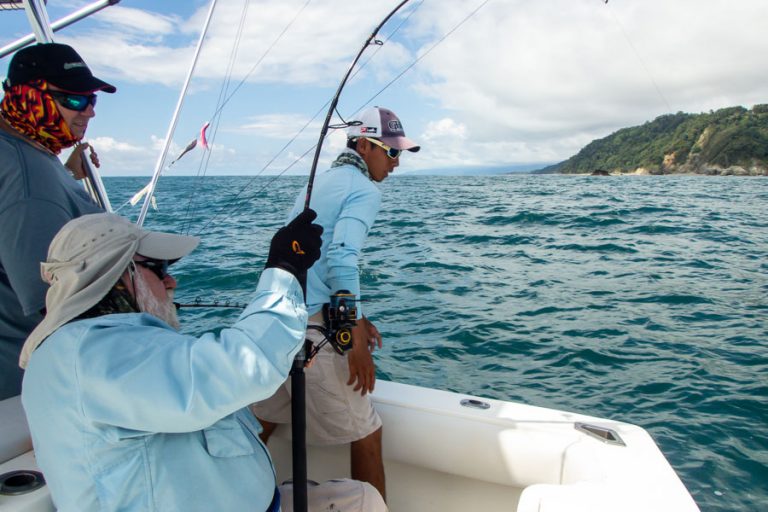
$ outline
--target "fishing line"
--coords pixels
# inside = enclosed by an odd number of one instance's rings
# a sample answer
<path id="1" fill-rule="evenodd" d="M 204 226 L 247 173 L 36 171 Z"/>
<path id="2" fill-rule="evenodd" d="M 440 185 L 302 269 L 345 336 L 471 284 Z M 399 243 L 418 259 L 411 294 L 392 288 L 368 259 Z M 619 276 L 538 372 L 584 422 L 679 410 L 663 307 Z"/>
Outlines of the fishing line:
<path id="1" fill-rule="evenodd" d="M 217 99 L 216 110 L 210 121 L 213 125 L 212 135 L 210 143 L 210 147 L 212 148 L 217 135 L 221 120 L 223 103 L 230 86 L 237 56 L 240 46 L 250 1 L 245 0 L 240 17 L 240 22 L 233 42 L 229 60 L 223 81 L 219 91 L 219 95 Z M 199 194 L 198 189 L 198 185 L 206 174 L 212 151 L 204 151 L 201 155 L 196 176 L 189 195 L 189 199 L 183 222 L 186 222 L 185 234 L 189 234 L 192 214 L 197 212 L 197 198 Z"/>
<path id="2" fill-rule="evenodd" d="M 235 194 L 225 202 L 203 226 L 196 234 L 196 236 L 203 236 L 207 233 L 206 229 L 216 221 L 223 222 L 244 208 L 251 200 L 255 199 L 278 178 L 300 161 L 311 151 L 316 148 L 317 144 L 310 147 L 296 159 L 253 194 L 240 200 L 234 207 L 229 206 L 236 201 L 254 182 L 301 134 L 328 105 L 332 100 L 328 100 L 282 148 Z M 396 77 L 389 82 L 349 116 L 353 116 L 360 111 L 383 92 L 397 81 L 459 28 L 491 0 L 485 0 L 473 10 L 458 23 L 436 41 L 428 50 L 403 69 Z M 421 0 L 396 27 L 386 39 L 391 40 L 394 35 L 423 4 L 425 0 Z M 349 78 L 353 79 L 364 68 L 381 48 L 380 46 Z M 232 97 L 236 91 L 232 92 L 228 99 Z M 242 80 L 237 88 L 244 82 Z M 221 215 L 226 211 L 227 215 Z"/>
<path id="3" fill-rule="evenodd" d="M 217 108 L 212 117 L 217 116 L 220 120 L 220 115 L 223 109 L 226 105 L 258 67 L 287 32 L 303 12 L 312 0 L 307 0 L 275 39 L 248 72 L 241 80 L 232 92 Z M 205 161 L 203 174 L 206 174 L 213 148 L 213 141 L 208 157 Z M 186 232 L 189 233 L 192 222 L 190 216 L 186 216 L 188 220 Z M 259 174 L 264 171 L 279 154 L 278 154 L 269 162 L 265 166 Z M 191 192 L 190 198 L 194 195 L 196 188 L 195 186 Z M 288 143 L 290 144 L 301 132 L 300 132 Z M 239 49 L 239 40 L 236 45 Z M 206 225 L 211 224 L 209 220 Z M 217 130 L 219 125 L 217 122 Z M 239 196 L 239 192 L 238 194 L 235 198 Z"/>
<path id="4" fill-rule="evenodd" d="M 673 112 L 672 108 L 655 79 L 653 75 L 630 38 L 623 25 L 616 14 L 610 6 L 607 6 L 608 10 L 621 31 L 630 47 L 651 81 L 657 92 L 666 106 L 669 112 Z M 603 2 L 608 5 L 608 0 L 599 0 Z"/>
<path id="5" fill-rule="evenodd" d="M 353 115 L 372 102 L 377 97 L 398 80 L 406 73 L 431 52 L 448 37 L 452 34 L 467 21 L 472 17 L 491 0 L 484 0 L 477 8 L 472 11 L 456 25 L 444 35 L 426 51 L 405 68 L 394 78 L 377 92 L 362 105 Z"/>
<path id="6" fill-rule="evenodd" d="M 218 115 L 224 107 L 271 51 L 277 43 L 289 29 L 311 1 L 307 0 L 292 19 L 286 26 L 238 84 L 232 92 L 212 115 L 211 119 Z M 155 185 L 161 172 L 156 169 L 151 182 L 148 186 L 149 190 L 148 195 L 151 196 L 154 191 Z M 138 223 L 141 224 L 146 214 L 149 198 L 148 197 L 140 214 Z M 175 129 L 175 120 L 173 125 L 166 137 L 166 142 L 172 139 Z M 166 170 L 181 157 L 184 153 L 178 157 L 166 167 L 162 170 Z M 216 0 L 213 0 L 211 11 L 208 18 L 209 20 Z M 119 207 L 117 211 L 130 203 L 130 200 Z M 160 160 L 165 160 L 166 148 Z M 194 147 L 194 142 L 188 146 L 188 150 Z"/>
<path id="7" fill-rule="evenodd" d="M 312 0 L 307 0 L 301 8 L 297 12 L 292 19 L 284 28 L 248 72 L 241 80 L 231 93 L 225 100 L 219 109 L 217 109 L 211 117 L 217 115 L 226 105 L 243 85 L 256 69 L 269 54 L 302 13 Z"/>
<path id="8" fill-rule="evenodd" d="M 239 211 L 252 200 L 256 198 L 277 179 L 305 157 L 308 153 L 316 148 L 316 144 L 307 149 L 300 157 L 296 159 L 253 194 L 245 198 L 232 208 L 228 205 L 237 200 L 253 183 L 259 177 L 263 174 L 266 170 L 305 130 L 325 109 L 332 100 L 327 100 L 318 110 L 275 155 L 233 196 L 226 201 L 203 226 L 197 233 L 197 237 L 205 234 L 205 230 L 226 210 L 228 214 L 219 220 L 221 222 L 229 218 Z M 423 4 L 425 0 L 421 0 L 403 19 L 385 39 L 389 41 Z M 350 80 L 354 79 L 380 50 L 383 46 L 379 46 L 364 63 L 359 66 L 350 77 Z"/>
<path id="9" fill-rule="evenodd" d="M 397 81 L 452 34 L 484 7 L 491 0 L 485 0 L 441 37 L 425 52 L 411 63 L 348 117 L 354 116 L 383 92 Z M 239 211 L 252 200 L 258 197 L 262 191 L 293 166 L 317 146 L 316 144 L 304 152 L 301 157 L 295 160 L 255 193 L 242 200 L 239 204 L 229 209 L 227 215 L 221 218 L 219 222 L 224 221 Z M 258 172 L 229 202 L 237 200 L 240 196 L 264 171 L 303 131 L 309 124 L 330 102 L 330 99 L 297 134 L 274 156 L 271 161 Z M 206 228 L 211 225 L 228 206 L 226 205 L 221 207 L 207 223 L 197 232 L 196 236 L 204 236 Z M 409 18 L 416 9 L 422 5 L 423 0 L 410 12 Z M 395 31 L 399 30 L 405 21 L 402 21 L 390 36 L 394 35 Z M 361 65 L 355 74 L 362 70 Z M 367 60 L 366 64 L 370 61 L 372 57 Z"/>
<path id="10" fill-rule="evenodd" d="M 158 180 L 164 168 L 165 161 L 167 156 L 178 121 L 180 112 L 182 108 L 194 71 L 197 65 L 204 41 L 207 34 L 216 4 L 217 0 L 212 0 L 206 16 L 204 25 L 199 37 L 194 53 L 192 63 L 188 70 L 181 90 L 165 137 L 163 143 L 163 147 L 155 166 L 150 182 L 146 188 L 146 197 L 136 222 L 137 227 L 142 227 L 152 201 Z M 190 149 L 195 146 L 189 145 Z"/>

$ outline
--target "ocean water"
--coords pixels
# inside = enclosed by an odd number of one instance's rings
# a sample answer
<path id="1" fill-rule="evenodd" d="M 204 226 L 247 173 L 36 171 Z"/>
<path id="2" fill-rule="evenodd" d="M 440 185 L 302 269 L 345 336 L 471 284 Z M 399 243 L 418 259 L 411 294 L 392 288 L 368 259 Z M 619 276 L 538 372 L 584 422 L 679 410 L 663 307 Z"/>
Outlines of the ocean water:
<path id="1" fill-rule="evenodd" d="M 674 176 L 645 177 L 521 176 L 480 177 L 392 177 L 382 185 L 384 205 L 369 237 L 361 265 L 365 312 L 384 334 L 384 349 L 376 354 L 379 378 L 611 418 L 641 425 L 652 435 L 703 511 L 752 511 L 768 509 L 768 178 Z M 258 279 L 271 238 L 306 179 L 302 177 L 166 177 L 159 182 L 158 211 L 149 213 L 148 226 L 203 235 L 200 249 L 173 268 L 180 283 L 177 298 L 184 301 L 247 301 Z M 186 332 L 199 333 L 235 319 L 236 309 L 183 309 L 180 316 Z M 143 186 L 145 179 L 107 178 L 113 203 L 119 203 Z M 138 208 L 121 212 L 134 216 Z"/>

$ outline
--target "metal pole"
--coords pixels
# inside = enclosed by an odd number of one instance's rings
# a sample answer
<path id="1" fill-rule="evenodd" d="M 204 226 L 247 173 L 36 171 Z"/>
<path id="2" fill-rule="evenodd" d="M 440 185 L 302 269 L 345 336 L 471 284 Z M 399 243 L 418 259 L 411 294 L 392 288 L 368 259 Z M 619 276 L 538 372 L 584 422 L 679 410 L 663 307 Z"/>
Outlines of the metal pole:
<path id="1" fill-rule="evenodd" d="M 72 13 L 50 24 L 51 31 L 55 32 L 72 24 L 106 7 L 117 4 L 121 0 L 99 0 Z M 29 34 L 1 48 L 0 49 L 0 58 L 3 58 L 12 53 L 36 41 L 36 34 Z"/>
<path id="2" fill-rule="evenodd" d="M 23 0 L 26 13 L 36 39 L 40 43 L 48 43 L 53 42 L 53 33 L 50 26 L 50 22 L 44 5 L 41 0 Z"/>
<path id="3" fill-rule="evenodd" d="M 162 151 L 157 161 L 147 194 L 137 221 L 137 226 L 142 226 L 147 214 L 149 206 L 166 158 L 174 131 L 178 120 L 179 114 L 201 50 L 203 41 L 207 33 L 217 0 L 212 0 L 209 9 L 207 17 L 196 48 L 192 63 L 187 74 L 184 84 L 180 93 L 174 113 L 166 135 L 165 143 Z"/>

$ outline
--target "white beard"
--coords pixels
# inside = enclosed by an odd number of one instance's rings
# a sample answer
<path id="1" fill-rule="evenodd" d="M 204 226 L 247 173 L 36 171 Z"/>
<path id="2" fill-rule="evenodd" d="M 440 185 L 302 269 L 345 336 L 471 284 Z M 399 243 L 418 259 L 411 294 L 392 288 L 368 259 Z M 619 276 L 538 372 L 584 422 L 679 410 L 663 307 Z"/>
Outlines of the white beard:
<path id="1" fill-rule="evenodd" d="M 181 327 L 178 319 L 176 307 L 173 303 L 173 290 L 167 289 L 167 300 L 162 301 L 158 300 L 150 290 L 142 274 L 137 272 L 134 276 L 134 285 L 136 289 L 136 300 L 140 310 L 156 317 L 164 321 L 173 328 L 177 330 Z"/>

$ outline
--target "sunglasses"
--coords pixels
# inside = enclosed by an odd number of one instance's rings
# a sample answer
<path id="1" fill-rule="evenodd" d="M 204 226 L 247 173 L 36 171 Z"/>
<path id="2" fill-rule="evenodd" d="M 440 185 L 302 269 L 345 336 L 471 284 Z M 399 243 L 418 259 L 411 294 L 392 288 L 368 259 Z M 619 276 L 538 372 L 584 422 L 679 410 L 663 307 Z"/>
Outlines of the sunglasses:
<path id="1" fill-rule="evenodd" d="M 389 158 L 394 159 L 398 158 L 401 154 L 403 150 L 393 148 L 386 145 L 377 139 L 366 137 L 363 138 L 382 148 L 386 153 Z"/>
<path id="2" fill-rule="evenodd" d="M 168 275 L 169 260 L 134 260 L 134 264 L 141 266 L 153 272 L 157 276 L 160 281 L 164 280 Z"/>
<path id="3" fill-rule="evenodd" d="M 75 111 L 85 111 L 89 104 L 95 107 L 97 100 L 97 94 L 89 94 L 85 95 L 68 93 L 60 91 L 46 90 L 41 90 L 41 91 L 50 95 L 64 108 Z"/>

